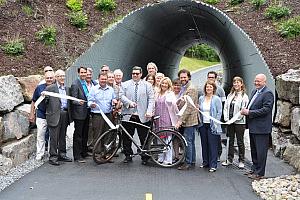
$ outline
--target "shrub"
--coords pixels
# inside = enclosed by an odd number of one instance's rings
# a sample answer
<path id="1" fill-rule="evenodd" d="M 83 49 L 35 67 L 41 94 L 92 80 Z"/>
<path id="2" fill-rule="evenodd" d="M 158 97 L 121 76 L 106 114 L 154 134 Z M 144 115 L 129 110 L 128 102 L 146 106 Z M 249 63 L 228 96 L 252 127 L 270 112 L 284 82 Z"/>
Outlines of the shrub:
<path id="1" fill-rule="evenodd" d="M 212 5 L 218 4 L 220 1 L 221 0 L 204 0 L 205 3 Z"/>
<path id="2" fill-rule="evenodd" d="M 265 11 L 265 15 L 267 18 L 275 20 L 290 15 L 291 11 L 288 7 L 277 5 L 272 6 L 268 7 Z"/>
<path id="3" fill-rule="evenodd" d="M 216 53 L 214 49 L 213 49 L 209 46 L 205 44 L 197 44 L 186 50 L 185 56 L 190 57 L 194 57 L 202 60 L 206 60 L 212 62 L 216 62 L 220 61 L 218 54 Z"/>
<path id="4" fill-rule="evenodd" d="M 57 32 L 55 27 L 52 25 L 48 25 L 50 26 L 43 26 L 41 30 L 40 30 L 36 33 L 37 39 L 43 42 L 44 44 L 49 45 L 54 45 L 56 42 L 56 32 Z"/>
<path id="5" fill-rule="evenodd" d="M 290 19 L 286 21 L 281 22 L 278 27 L 278 30 L 281 36 L 284 37 L 291 38 L 295 38 L 299 36 L 300 34 L 300 16 L 296 16 L 296 17 Z"/>
<path id="6" fill-rule="evenodd" d="M 29 5 L 25 5 L 23 6 L 22 7 L 22 11 L 28 16 L 32 16 L 33 15 L 33 11 L 31 7 Z"/>
<path id="7" fill-rule="evenodd" d="M 6 0 L 0 0 L 0 6 L 5 5 L 6 4 Z"/>
<path id="8" fill-rule="evenodd" d="M 67 0 L 66 5 L 70 10 L 75 11 L 81 11 L 83 6 L 83 0 Z"/>
<path id="9" fill-rule="evenodd" d="M 259 9 L 262 5 L 266 4 L 266 0 L 251 0 L 252 5 L 256 8 L 254 9 Z"/>
<path id="10" fill-rule="evenodd" d="M 113 0 L 96 0 L 95 3 L 95 7 L 100 10 L 103 11 L 111 11 L 115 9 L 117 5 L 115 1 Z"/>
<path id="11" fill-rule="evenodd" d="M 85 12 L 79 11 L 77 12 L 72 12 L 67 16 L 69 17 L 69 21 L 70 21 L 72 25 L 81 29 L 81 28 L 85 28 L 87 26 L 88 22 L 88 18 L 87 14 L 83 13 Z"/>
<path id="12" fill-rule="evenodd" d="M 7 54 L 10 55 L 20 55 L 24 53 L 25 49 L 23 40 L 21 39 L 17 36 L 18 37 L 15 37 L 11 39 L 7 39 L 6 43 L 2 46 L 3 51 Z"/>
<path id="13" fill-rule="evenodd" d="M 241 3 L 245 1 L 243 0 L 230 0 L 230 5 L 234 5 L 232 6 L 237 5 Z"/>

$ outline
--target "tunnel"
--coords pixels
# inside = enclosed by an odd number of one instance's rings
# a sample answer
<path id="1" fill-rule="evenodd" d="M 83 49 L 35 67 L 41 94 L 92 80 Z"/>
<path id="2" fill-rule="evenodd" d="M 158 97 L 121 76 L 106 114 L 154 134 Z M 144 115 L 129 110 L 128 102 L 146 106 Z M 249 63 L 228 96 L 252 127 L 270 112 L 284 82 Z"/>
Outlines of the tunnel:
<path id="1" fill-rule="evenodd" d="M 275 91 L 275 83 L 268 67 L 259 50 L 251 38 L 224 13 L 216 8 L 203 2 L 183 0 L 171 0 L 145 6 L 130 13 L 112 27 L 96 42 L 69 67 L 66 74 L 67 78 L 66 82 L 69 84 L 77 77 L 77 67 L 82 65 L 91 67 L 95 70 L 94 78 L 97 77 L 100 67 L 104 64 L 109 65 L 111 69 L 119 68 L 123 70 L 125 79 L 130 78 L 131 68 L 134 66 L 141 66 L 146 73 L 146 63 L 153 62 L 157 64 L 159 71 L 172 78 L 177 77 L 178 68 L 181 59 L 188 48 L 197 43 L 204 43 L 209 45 L 216 51 L 220 58 L 223 68 L 223 74 L 222 85 L 226 91 L 231 86 L 232 78 L 237 75 L 243 77 L 248 90 L 253 88 L 253 81 L 256 74 L 261 73 L 266 74 L 269 88 Z M 206 80 L 199 80 L 200 83 Z"/>

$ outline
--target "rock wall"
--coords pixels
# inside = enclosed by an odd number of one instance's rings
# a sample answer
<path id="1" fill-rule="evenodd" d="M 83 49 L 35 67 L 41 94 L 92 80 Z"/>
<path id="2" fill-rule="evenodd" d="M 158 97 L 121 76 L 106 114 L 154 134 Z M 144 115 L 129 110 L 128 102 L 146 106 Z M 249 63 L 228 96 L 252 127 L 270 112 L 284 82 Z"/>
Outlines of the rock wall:
<path id="1" fill-rule="evenodd" d="M 29 122 L 28 118 L 30 111 L 30 104 L 24 104 L 24 99 L 23 94 L 28 96 L 34 91 L 26 89 L 27 92 L 24 91 L 25 88 L 29 88 L 33 88 L 33 85 L 29 87 L 24 84 L 23 90 L 19 83 L 14 76 L 4 76 L 0 78 L 0 122 L 0 175 L 7 173 L 11 168 L 26 161 L 30 156 L 34 154 L 35 150 L 36 138 L 36 130 L 29 131 Z M 37 86 L 35 84 L 34 88 Z"/>
<path id="2" fill-rule="evenodd" d="M 298 70 L 290 70 L 286 73 L 276 77 L 276 89 L 278 94 L 277 107 L 277 115 L 276 113 L 272 134 L 272 139 L 274 150 L 275 155 L 287 161 L 299 171 L 300 171 L 300 107 L 300 100 L 299 96 L 300 90 L 300 69 Z"/>

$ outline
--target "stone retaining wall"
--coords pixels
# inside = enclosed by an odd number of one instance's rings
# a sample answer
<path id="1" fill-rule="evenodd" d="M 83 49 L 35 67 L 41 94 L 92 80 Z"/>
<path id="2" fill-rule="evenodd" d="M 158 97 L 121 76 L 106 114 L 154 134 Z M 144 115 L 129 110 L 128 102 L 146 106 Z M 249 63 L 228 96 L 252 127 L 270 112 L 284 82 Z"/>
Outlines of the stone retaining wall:
<path id="1" fill-rule="evenodd" d="M 287 73 L 280 75 L 276 78 L 276 89 L 278 94 L 277 107 L 277 112 L 274 123 L 272 135 L 272 139 L 274 150 L 274 154 L 279 157 L 287 161 L 299 171 L 300 171 L 300 104 L 299 100 L 300 76 L 300 70 L 289 70 Z"/>
<path id="2" fill-rule="evenodd" d="M 13 167 L 28 160 L 29 157 L 34 154 L 35 150 L 36 138 L 36 131 L 29 131 L 29 122 L 28 118 L 30 111 L 30 104 L 24 104 L 24 100 L 22 88 L 19 83 L 15 77 L 10 75 L 11 76 L 6 76 L 0 77 L 0 121 L 0 176 L 6 173 Z M 32 96 L 33 91 L 28 90 Z M 34 88 L 37 86 L 35 84 Z M 29 93 L 27 91 L 26 95 Z"/>

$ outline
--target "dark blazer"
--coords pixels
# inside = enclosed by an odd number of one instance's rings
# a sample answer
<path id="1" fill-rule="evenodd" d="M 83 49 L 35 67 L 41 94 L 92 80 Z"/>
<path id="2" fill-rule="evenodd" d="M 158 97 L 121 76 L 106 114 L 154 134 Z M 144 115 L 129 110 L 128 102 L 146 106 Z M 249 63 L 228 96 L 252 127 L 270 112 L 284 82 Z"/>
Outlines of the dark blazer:
<path id="1" fill-rule="evenodd" d="M 269 90 L 266 85 L 259 94 L 251 105 L 249 109 L 249 114 L 246 118 L 246 123 L 250 133 L 259 134 L 270 134 L 272 131 L 272 112 L 274 101 L 274 95 L 271 90 Z M 249 103 L 250 103 L 256 91 L 255 89 L 251 94 L 250 97 Z"/>
<path id="2" fill-rule="evenodd" d="M 70 92 L 73 97 L 87 101 L 82 105 L 80 105 L 79 102 L 75 101 L 72 101 L 71 111 L 72 115 L 72 118 L 78 120 L 85 120 L 88 114 L 87 97 L 84 92 L 83 88 L 78 78 L 72 83 Z"/>
<path id="3" fill-rule="evenodd" d="M 61 103 L 61 102 L 60 98 L 53 97 L 49 96 L 46 96 L 45 100 L 46 108 L 46 115 L 47 125 L 52 126 L 54 127 L 58 125 L 60 119 Z M 58 87 L 56 83 L 53 84 L 48 86 L 47 86 L 45 90 L 46 91 L 57 93 L 59 93 Z M 68 113 L 69 115 L 68 124 L 72 122 L 71 116 L 69 110 L 70 112 L 70 101 L 68 101 Z M 70 95 L 69 89 L 70 88 L 66 87 L 66 94 L 69 95 Z"/>

